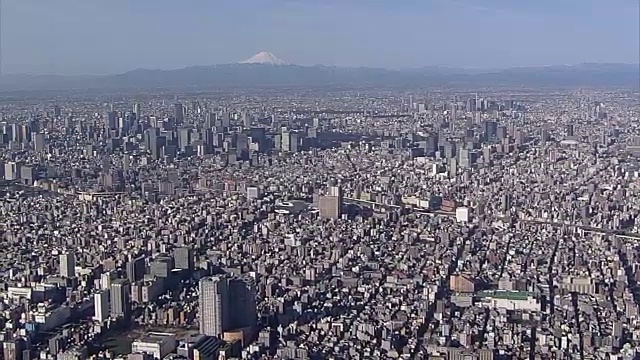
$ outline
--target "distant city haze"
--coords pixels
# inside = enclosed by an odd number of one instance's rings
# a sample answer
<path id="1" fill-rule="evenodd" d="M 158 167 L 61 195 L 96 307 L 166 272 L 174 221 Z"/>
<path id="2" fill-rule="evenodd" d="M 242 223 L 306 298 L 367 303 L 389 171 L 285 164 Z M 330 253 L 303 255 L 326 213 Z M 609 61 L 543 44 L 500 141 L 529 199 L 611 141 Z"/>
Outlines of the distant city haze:
<path id="1" fill-rule="evenodd" d="M 189 66 L 234 63 L 246 60 L 261 52 L 270 52 L 287 64 L 313 65 L 317 64 L 356 67 L 413 68 L 434 66 L 485 68 L 570 64 L 589 62 L 624 63 L 640 63 L 640 6 L 638 0 L 539 0 L 531 1 L 509 0 L 291 0 L 287 1 L 271 0 L 109 0 L 2 0 L 2 73 L 59 74 L 115 74 L 138 68 L 157 69 L 175 69 Z"/>

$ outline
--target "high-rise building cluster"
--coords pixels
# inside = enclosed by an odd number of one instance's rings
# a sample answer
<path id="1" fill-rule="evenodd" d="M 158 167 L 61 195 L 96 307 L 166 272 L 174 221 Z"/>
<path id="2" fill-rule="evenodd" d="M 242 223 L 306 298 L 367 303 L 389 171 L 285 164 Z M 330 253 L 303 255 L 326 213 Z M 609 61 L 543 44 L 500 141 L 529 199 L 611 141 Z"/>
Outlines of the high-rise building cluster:
<path id="1" fill-rule="evenodd" d="M 636 91 L 611 90 L 477 89 L 314 88 L 201 90 L 168 95 L 169 90 L 99 94 L 69 91 L 44 102 L 45 94 L 0 95 L 0 283 L 0 338 L 4 360 L 167 359 L 204 360 L 229 359 L 633 359 L 640 348 L 640 300 L 636 290 L 640 275 L 640 115 Z"/>
<path id="2" fill-rule="evenodd" d="M 225 332 L 242 329 L 248 332 L 252 332 L 256 322 L 256 293 L 255 286 L 252 280 L 248 278 L 238 278 L 221 275 L 206 277 L 199 281 L 199 325 L 200 333 L 211 336 L 222 336 Z"/>

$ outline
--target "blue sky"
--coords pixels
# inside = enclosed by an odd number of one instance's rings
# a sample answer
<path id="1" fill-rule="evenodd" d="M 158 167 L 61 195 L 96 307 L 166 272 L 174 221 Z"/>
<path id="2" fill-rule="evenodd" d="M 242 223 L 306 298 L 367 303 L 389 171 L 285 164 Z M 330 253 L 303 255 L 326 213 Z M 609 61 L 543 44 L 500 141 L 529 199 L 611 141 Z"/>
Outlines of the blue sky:
<path id="1" fill-rule="evenodd" d="M 164 69 L 242 61 L 260 51 L 269 51 L 289 63 L 398 68 L 437 65 L 445 66 L 486 68 L 595 62 L 615 62 L 638 63 L 640 55 L 640 6 L 637 0 L 274 0 L 2 0 L 3 73 L 46 73 L 79 74 L 117 73 L 137 68 L 159 68 Z"/>

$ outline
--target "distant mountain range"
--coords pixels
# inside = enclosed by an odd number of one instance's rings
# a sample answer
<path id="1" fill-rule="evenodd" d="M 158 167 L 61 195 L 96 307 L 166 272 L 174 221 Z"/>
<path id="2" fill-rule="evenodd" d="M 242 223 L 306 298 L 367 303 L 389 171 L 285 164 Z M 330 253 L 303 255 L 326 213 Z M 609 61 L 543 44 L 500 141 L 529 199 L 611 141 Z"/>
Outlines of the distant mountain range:
<path id="1" fill-rule="evenodd" d="M 284 65 L 282 61 L 268 53 L 261 53 L 243 63 L 207 66 L 195 66 L 172 70 L 159 70 L 139 69 L 116 75 L 92 76 L 30 75 L 6 75 L 0 78 L 0 91 L 25 90 L 44 90 L 122 88 L 170 88 L 193 87 L 218 88 L 223 87 L 294 86 L 321 86 L 325 85 L 348 86 L 427 86 L 431 85 L 456 86 L 533 86 L 556 87 L 623 87 L 640 88 L 640 66 L 636 64 L 583 64 L 570 66 L 526 67 L 495 70 L 462 69 L 438 67 L 428 67 L 419 69 L 395 70 L 376 68 L 349 68 L 345 67 Z"/>

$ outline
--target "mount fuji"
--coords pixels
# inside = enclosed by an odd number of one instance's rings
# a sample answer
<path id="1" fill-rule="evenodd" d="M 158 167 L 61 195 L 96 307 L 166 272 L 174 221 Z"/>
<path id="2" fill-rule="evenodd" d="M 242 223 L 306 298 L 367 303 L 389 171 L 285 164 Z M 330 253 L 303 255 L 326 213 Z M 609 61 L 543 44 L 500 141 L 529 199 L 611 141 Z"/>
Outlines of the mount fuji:
<path id="1" fill-rule="evenodd" d="M 240 64 L 254 64 L 275 65 L 287 65 L 284 61 L 278 58 L 273 54 L 269 52 L 261 52 L 244 61 L 240 62 Z"/>

